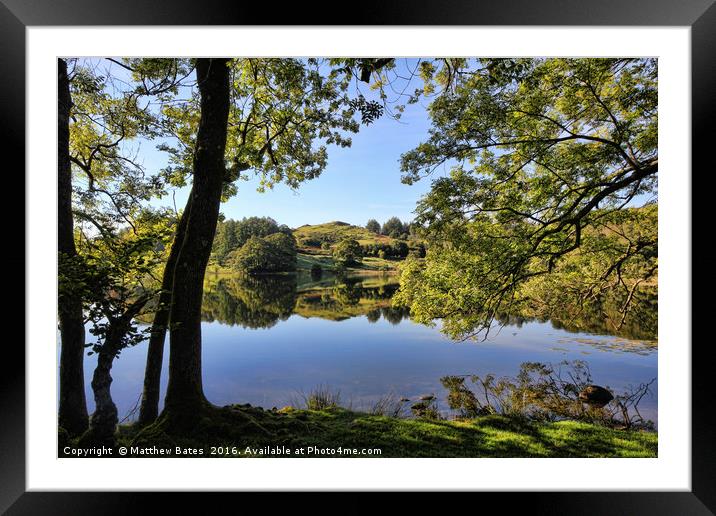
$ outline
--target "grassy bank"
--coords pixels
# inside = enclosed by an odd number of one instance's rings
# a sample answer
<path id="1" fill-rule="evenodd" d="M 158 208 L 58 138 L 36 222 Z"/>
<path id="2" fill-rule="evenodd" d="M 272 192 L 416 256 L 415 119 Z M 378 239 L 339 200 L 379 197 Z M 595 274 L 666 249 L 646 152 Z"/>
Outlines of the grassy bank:
<path id="1" fill-rule="evenodd" d="M 393 273 L 397 273 L 403 260 L 392 260 L 375 257 L 364 257 L 361 263 L 354 266 L 344 267 L 339 267 L 338 263 L 332 257 L 329 252 L 320 250 L 315 250 L 310 253 L 298 251 L 297 256 L 297 267 L 295 272 L 309 274 L 313 265 L 319 265 L 321 269 L 327 272 L 334 272 L 338 269 L 342 269 L 346 273 L 353 275 Z M 220 275 L 224 276 L 237 274 L 237 271 L 227 266 L 222 266 L 214 263 L 209 265 L 206 272 L 208 276 L 213 276 Z M 289 273 L 279 273 L 282 274 L 291 274 Z"/>
<path id="2" fill-rule="evenodd" d="M 386 417 L 356 412 L 340 408 L 321 410 L 302 410 L 287 408 L 280 411 L 267 411 L 245 405 L 214 409 L 181 433 L 175 432 L 176 422 L 170 424 L 161 420 L 140 432 L 131 427 L 121 427 L 119 444 L 127 446 L 204 449 L 203 456 L 211 456 L 211 446 L 232 450 L 230 456 L 266 456 L 265 447 L 284 447 L 291 450 L 312 447 L 316 449 L 380 449 L 380 454 L 374 453 L 369 456 L 390 457 L 657 457 L 657 434 L 652 432 L 616 430 L 584 423 L 567 421 L 550 423 L 537 423 L 500 416 L 487 416 L 464 421 L 450 420 L 435 421 Z M 253 448 L 253 453 L 247 453 L 247 447 Z M 315 452 L 310 456 L 325 456 Z"/>

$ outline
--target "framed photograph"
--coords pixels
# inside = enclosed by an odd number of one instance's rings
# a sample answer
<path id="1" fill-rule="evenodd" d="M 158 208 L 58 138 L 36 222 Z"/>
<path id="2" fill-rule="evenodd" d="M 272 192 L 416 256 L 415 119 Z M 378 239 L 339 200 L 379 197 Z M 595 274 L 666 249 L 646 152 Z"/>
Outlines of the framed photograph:
<path id="1" fill-rule="evenodd" d="M 540 2 L 362 5 L 347 20 L 330 19 L 328 6 L 282 8 L 267 19 L 263 8 L 218 1 L 209 4 L 3 0 L 0 9 L 3 64 L 3 139 L 8 155 L 24 155 L 26 339 L 3 376 L 2 508 L 9 514 L 127 512 L 141 491 L 466 491 L 495 496 L 509 492 L 545 512 L 650 514 L 715 513 L 713 419 L 705 346 L 692 346 L 698 303 L 692 303 L 693 209 L 707 192 L 693 172 L 710 146 L 716 15 L 713 2 Z"/>

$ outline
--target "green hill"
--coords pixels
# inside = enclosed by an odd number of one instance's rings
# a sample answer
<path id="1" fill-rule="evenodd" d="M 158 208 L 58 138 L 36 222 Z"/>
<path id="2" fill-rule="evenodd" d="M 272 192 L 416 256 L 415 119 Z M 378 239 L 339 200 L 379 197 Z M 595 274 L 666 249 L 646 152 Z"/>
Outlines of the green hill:
<path id="1" fill-rule="evenodd" d="M 353 239 L 358 241 L 360 245 L 365 245 L 378 243 L 391 244 L 395 241 L 391 237 L 374 233 L 362 227 L 351 225 L 347 223 L 339 221 L 325 223 L 316 225 L 303 225 L 293 230 L 293 234 L 297 241 L 300 248 L 309 249 L 314 248 L 319 248 L 323 242 L 334 244 L 344 239 Z"/>

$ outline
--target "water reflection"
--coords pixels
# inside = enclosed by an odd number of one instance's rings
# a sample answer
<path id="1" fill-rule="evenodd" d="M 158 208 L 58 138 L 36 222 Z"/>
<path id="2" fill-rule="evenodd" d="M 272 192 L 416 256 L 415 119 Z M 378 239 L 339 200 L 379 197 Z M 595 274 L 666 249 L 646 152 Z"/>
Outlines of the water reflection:
<path id="1" fill-rule="evenodd" d="M 295 314 L 307 318 L 315 317 L 335 321 L 340 321 L 364 315 L 369 323 L 375 323 L 382 318 L 395 326 L 409 317 L 409 309 L 393 307 L 390 300 L 398 289 L 398 278 L 394 275 L 370 276 L 339 276 L 324 272 L 321 276 L 313 275 L 218 276 L 207 278 L 201 315 L 204 321 L 252 329 L 269 328 Z M 518 328 L 528 322 L 551 323 L 553 328 L 573 333 L 584 333 L 598 335 L 612 335 L 625 339 L 640 341 L 647 346 L 654 346 L 657 336 L 657 296 L 655 290 L 644 290 L 635 295 L 629 311 L 623 312 L 624 298 L 602 297 L 577 306 L 555 305 L 519 314 L 504 314 L 498 317 L 498 324 Z M 641 346 L 625 346 L 625 351 L 644 352 Z"/>
<path id="2" fill-rule="evenodd" d="M 248 276 L 231 276 L 208 282 L 208 288 L 205 288 L 202 306 L 202 320 L 209 322 L 218 322 L 228 325 L 254 329 L 271 327 L 281 320 L 285 320 L 293 314 L 297 299 L 296 280 L 294 276 L 268 276 L 259 278 Z"/>
<path id="3" fill-rule="evenodd" d="M 408 308 L 391 308 L 391 299 L 398 288 L 397 277 L 388 275 L 367 277 L 327 277 L 306 279 L 295 275 L 237 276 L 209 278 L 205 287 L 202 309 L 202 319 L 207 322 L 217 322 L 228 325 L 254 329 L 261 328 L 270 328 L 280 321 L 286 320 L 293 314 L 308 318 L 314 317 L 336 321 L 340 321 L 359 316 L 365 316 L 369 322 L 374 323 L 383 318 L 394 325 L 409 317 Z"/>
<path id="4" fill-rule="evenodd" d="M 656 341 L 658 334 L 658 297 L 656 287 L 644 287 L 635 291 L 631 298 L 627 301 L 628 294 L 620 290 L 599 296 L 593 299 L 577 304 L 556 303 L 552 305 L 532 310 L 529 318 L 507 318 L 511 324 L 526 320 L 551 323 L 554 328 L 563 329 L 572 333 L 588 333 L 600 335 L 614 335 L 628 339 Z"/>
<path id="5" fill-rule="evenodd" d="M 391 299 L 398 287 L 396 275 L 340 278 L 325 272 L 319 277 L 296 275 L 253 277 L 210 275 L 207 279 L 203 306 L 202 341 L 202 363 L 205 394 L 213 404 L 246 403 L 267 407 L 289 405 L 299 392 L 309 392 L 318 385 L 326 385 L 340 392 L 345 403 L 364 410 L 389 394 L 412 399 L 433 393 L 444 406 L 447 394 L 439 379 L 447 375 L 476 374 L 514 377 L 523 362 L 557 363 L 563 360 L 587 360 L 596 383 L 621 391 L 657 377 L 658 350 L 654 343 L 615 336 L 598 317 L 599 311 L 585 312 L 580 317 L 594 316 L 592 321 L 553 312 L 555 319 L 551 324 L 523 317 L 502 318 L 509 325 L 492 333 L 487 341 L 454 342 L 440 332 L 440 322 L 433 328 L 410 322 L 408 310 L 391 307 Z M 145 343 L 124 351 L 113 369 L 113 396 L 122 417 L 131 411 L 140 397 L 146 357 Z M 643 314 L 624 325 L 633 336 L 644 339 L 656 314 Z M 643 417 L 657 421 L 657 389 L 654 385 L 654 396 L 643 399 Z M 86 357 L 85 369 L 89 411 L 94 410 L 90 383 L 96 357 Z M 162 373 L 162 401 L 167 383 L 167 360 Z M 573 328 L 585 328 L 573 334 Z"/>

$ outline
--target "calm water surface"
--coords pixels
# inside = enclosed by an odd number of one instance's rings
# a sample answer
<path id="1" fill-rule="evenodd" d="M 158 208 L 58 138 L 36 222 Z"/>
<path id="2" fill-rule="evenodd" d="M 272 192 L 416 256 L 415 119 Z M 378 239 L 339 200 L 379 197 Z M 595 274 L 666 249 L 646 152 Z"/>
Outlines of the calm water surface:
<path id="1" fill-rule="evenodd" d="M 404 311 L 390 308 L 390 299 L 396 288 L 395 277 L 367 277 L 344 280 L 285 277 L 256 279 L 209 277 L 203 308 L 203 379 L 205 395 L 213 404 L 249 403 L 267 408 L 295 404 L 304 394 L 321 385 L 340 392 L 342 404 L 357 409 L 369 409 L 376 400 L 387 395 L 412 398 L 427 394 L 437 394 L 441 409 L 446 409 L 446 391 L 439 382 L 442 376 L 465 374 L 516 376 L 521 362 L 532 361 L 556 364 L 563 360 L 582 360 L 588 362 L 594 383 L 621 391 L 657 377 L 657 347 L 650 341 L 558 329 L 551 322 L 529 322 L 506 326 L 485 341 L 454 342 L 439 332 L 439 325 L 431 328 L 411 322 Z M 113 368 L 112 394 L 122 419 L 133 410 L 140 398 L 146 355 L 146 342 L 123 352 Z M 645 418 L 657 420 L 657 385 L 655 381 L 652 394 L 641 401 L 640 410 Z M 88 410 L 94 410 L 90 381 L 97 358 L 88 356 L 85 365 Z M 166 388 L 167 375 L 166 352 L 161 390 Z"/>

